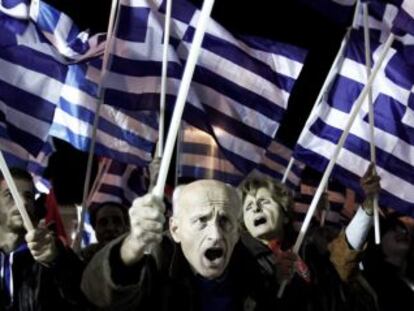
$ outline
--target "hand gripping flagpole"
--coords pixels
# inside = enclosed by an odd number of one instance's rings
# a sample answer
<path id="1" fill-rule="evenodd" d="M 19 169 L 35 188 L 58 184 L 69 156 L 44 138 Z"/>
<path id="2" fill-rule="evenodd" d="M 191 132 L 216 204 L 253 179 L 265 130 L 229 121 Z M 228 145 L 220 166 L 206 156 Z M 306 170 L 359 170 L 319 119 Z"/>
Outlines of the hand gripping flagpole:
<path id="1" fill-rule="evenodd" d="M 166 104 L 167 82 L 168 56 L 169 40 L 170 34 L 171 18 L 172 4 L 172 0 L 167 0 L 166 5 L 166 9 L 164 29 L 163 48 L 162 67 L 161 82 L 160 103 L 159 126 L 159 140 L 157 146 L 157 156 L 161 158 L 163 154 L 164 148 L 165 124 L 165 112 Z"/>
<path id="2" fill-rule="evenodd" d="M 369 30 L 368 9 L 368 3 L 364 3 L 363 6 L 364 28 L 364 38 L 366 65 L 367 77 L 369 77 L 371 73 L 371 57 L 370 34 Z M 372 88 L 370 88 L 368 94 L 369 116 L 370 138 L 370 159 L 373 164 L 376 165 L 376 153 L 375 144 L 374 121 L 374 117 L 372 92 Z M 380 229 L 379 216 L 378 195 L 375 195 L 373 202 L 374 220 L 375 243 L 380 245 Z"/>
<path id="3" fill-rule="evenodd" d="M 8 186 L 16 206 L 23 220 L 23 223 L 27 231 L 30 231 L 34 229 L 34 227 L 25 207 L 24 204 L 23 200 L 20 195 L 17 188 L 13 178 L 8 167 L 2 152 L 0 150 L 0 168 L 3 174 L 5 180 Z"/>
<path id="4" fill-rule="evenodd" d="M 96 139 L 100 113 L 104 95 L 103 94 L 103 81 L 106 75 L 109 58 L 109 53 L 112 46 L 113 39 L 112 37 L 114 25 L 118 19 L 117 15 L 118 11 L 118 0 L 112 0 L 111 10 L 107 33 L 107 36 L 100 78 L 100 82 L 98 86 L 98 99 L 94 119 L 91 143 L 88 156 L 86 173 L 84 187 L 83 191 L 82 208 L 80 215 L 80 219 L 78 224 L 76 237 L 72 244 L 75 251 L 80 251 L 82 233 L 86 214 L 88 197 L 89 195 L 89 188 L 92 170 L 93 158 L 95 150 Z"/>
<path id="5" fill-rule="evenodd" d="M 357 1 L 354 13 L 352 25 L 348 28 L 341 42 L 340 47 L 331 67 L 327 75 L 320 91 L 317 98 L 314 103 L 313 107 L 309 115 L 310 116 L 305 125 L 299 137 L 298 141 L 300 141 L 310 124 L 312 124 L 314 120 L 310 118 L 315 115 L 315 113 L 318 108 L 321 101 L 332 81 L 338 71 L 338 68 L 343 58 L 344 51 L 349 40 L 352 29 L 356 27 L 358 20 L 360 4 L 360 1 Z M 295 161 L 294 157 L 291 156 L 289 163 L 285 171 L 282 179 L 282 183 L 285 183 L 289 175 Z"/>
<path id="6" fill-rule="evenodd" d="M 315 194 L 309 208 L 293 248 L 293 252 L 297 255 L 302 244 L 315 211 L 318 203 L 328 181 L 330 175 L 333 169 L 340 152 L 344 144 L 353 123 L 366 97 L 367 96 L 375 78 L 395 38 L 394 34 L 391 33 L 384 45 L 383 50 L 366 84 L 354 105 L 352 112 L 338 142 Z M 287 281 L 283 281 L 279 289 L 278 294 L 279 299 L 283 295 L 284 289 L 287 285 Z"/>

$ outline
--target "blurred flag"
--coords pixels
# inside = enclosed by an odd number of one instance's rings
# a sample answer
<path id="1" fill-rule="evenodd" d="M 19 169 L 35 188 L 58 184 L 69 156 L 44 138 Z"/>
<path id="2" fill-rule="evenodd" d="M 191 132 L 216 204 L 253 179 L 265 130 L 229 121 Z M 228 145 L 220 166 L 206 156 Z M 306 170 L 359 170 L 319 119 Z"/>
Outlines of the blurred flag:
<path id="1" fill-rule="evenodd" d="M 275 138 L 270 145 L 266 152 L 262 162 L 259 164 L 253 172 L 253 174 L 259 175 L 265 175 L 277 180 L 282 180 L 288 165 L 293 153 L 292 149 L 288 147 L 276 138 Z M 293 190 L 296 190 L 301 181 L 302 172 L 305 166 L 302 162 L 295 159 L 292 167 L 288 174 L 285 184 Z"/>
<path id="2" fill-rule="evenodd" d="M 179 155 L 178 178 L 200 179 L 215 179 L 234 185 L 238 185 L 244 177 L 242 173 L 229 161 L 225 157 L 221 151 L 214 138 L 209 134 L 197 128 L 192 126 L 183 121 L 182 125 L 179 149 Z"/>
<path id="3" fill-rule="evenodd" d="M 93 190 L 89 199 L 89 204 L 90 206 L 99 204 L 105 202 L 116 202 L 129 207 L 134 199 L 147 193 L 148 189 L 148 173 L 146 168 L 130 165 L 106 158 L 102 158 L 99 164 L 98 173 L 96 186 Z"/>
<path id="4" fill-rule="evenodd" d="M 127 208 L 131 205 L 134 199 L 147 193 L 148 189 L 148 173 L 146 168 L 136 166 L 123 163 L 107 158 L 101 158 L 99 164 L 96 180 L 91 190 L 91 194 L 88 200 L 88 208 L 96 207 L 98 205 L 105 202 L 116 202 L 122 204 Z M 82 238 L 82 245 L 86 246 L 97 241 L 96 240 L 94 230 L 90 222 L 90 217 L 88 212 L 85 220 Z"/>
<path id="5" fill-rule="evenodd" d="M 302 68 L 305 52 L 299 48 L 259 38 L 236 38 L 214 21 L 210 20 L 195 71 L 183 118 L 189 123 L 212 135 L 226 157 L 237 169 L 245 174 L 251 171 L 260 161 L 275 135 L 286 109 L 289 96 Z M 142 110 L 146 109 L 158 110 L 160 89 L 165 2 L 140 0 L 136 1 L 122 0 L 116 30 L 110 70 L 104 84 L 106 88 L 105 99 L 106 103 L 128 109 Z M 184 0 L 173 1 L 170 44 L 169 49 L 167 104 L 169 110 L 173 108 L 184 66 L 191 44 L 199 12 L 193 5 Z"/>
<path id="6" fill-rule="evenodd" d="M 354 214 L 356 205 L 354 192 L 338 183 L 333 181 L 330 181 L 325 195 L 327 195 L 327 204 L 320 204 L 314 216 L 313 220 L 316 226 L 325 225 L 341 228 L 347 225 Z M 319 179 L 309 178 L 309 176 L 303 176 L 302 180 L 296 195 L 293 213 L 293 225 L 295 230 L 299 231 L 301 227 L 307 211 L 310 205 L 319 184 Z M 321 198 L 322 201 L 325 198 Z"/>
<path id="7" fill-rule="evenodd" d="M 245 177 L 231 162 L 227 160 L 212 136 L 205 132 L 186 123 L 183 123 L 181 137 L 179 158 L 178 177 L 182 178 L 197 179 L 216 179 L 237 186 Z M 267 176 L 280 181 L 285 171 L 292 153 L 292 150 L 275 140 L 274 140 L 267 151 L 263 160 L 251 174 Z M 298 186 L 300 180 L 300 175 L 304 165 L 297 161 L 291 171 L 286 183 L 290 187 L 294 189 Z"/>
<path id="8" fill-rule="evenodd" d="M 4 132 L 0 130 L 0 149 L 2 152 L 9 167 L 18 167 L 29 172 L 32 176 L 38 193 L 49 193 L 51 186 L 49 181 L 42 176 L 47 166 L 50 155 L 54 152 L 54 148 L 51 142 L 47 141 L 39 153 L 37 157 L 32 156 L 32 155 L 19 145 L 11 141 Z"/>

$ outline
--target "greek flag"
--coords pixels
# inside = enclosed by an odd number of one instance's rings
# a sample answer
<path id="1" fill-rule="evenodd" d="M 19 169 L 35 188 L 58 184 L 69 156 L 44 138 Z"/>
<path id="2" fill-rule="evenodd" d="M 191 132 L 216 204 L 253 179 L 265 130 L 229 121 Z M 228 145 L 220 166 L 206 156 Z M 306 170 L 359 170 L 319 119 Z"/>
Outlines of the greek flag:
<path id="1" fill-rule="evenodd" d="M 39 153 L 36 158 L 19 145 L 10 140 L 4 132 L 0 130 L 0 148 L 5 158 L 6 162 L 9 167 L 18 167 L 24 169 L 32 175 L 37 192 L 42 193 L 49 193 L 51 186 L 50 182 L 47 179 L 43 178 L 43 174 L 47 166 L 50 155 L 54 152 L 54 148 L 51 142 L 47 141 Z"/>
<path id="2" fill-rule="evenodd" d="M 148 189 L 148 173 L 144 168 L 119 162 L 108 158 L 103 158 L 100 162 L 98 171 L 102 169 L 102 173 L 98 181 L 89 201 L 90 206 L 105 202 L 115 202 L 123 204 L 128 207 L 131 205 L 134 199 L 147 193 Z"/>
<path id="3" fill-rule="evenodd" d="M 151 159 L 151 153 L 158 137 L 157 116 L 151 112 L 126 110 L 102 104 L 100 112 L 100 119 L 98 124 L 96 140 L 96 154 L 112 158 L 122 162 L 138 165 L 147 165 Z M 52 126 L 49 134 L 70 143 L 79 150 L 88 151 L 90 146 L 94 120 L 98 102 L 98 78 L 100 73 L 96 71 L 95 80 L 88 68 L 92 67 L 91 62 L 100 62 L 99 58 L 87 63 L 68 65 L 68 71 L 55 112 Z"/>
<path id="4" fill-rule="evenodd" d="M 352 218 L 354 214 L 356 205 L 355 198 L 355 193 L 351 190 L 346 188 L 338 182 L 332 180 L 328 182 L 326 194 L 328 203 L 327 205 L 321 204 L 321 208 L 318 208 L 312 220 L 316 226 L 325 225 L 338 228 L 342 228 L 346 226 Z M 293 226 L 296 231 L 299 231 L 302 226 L 303 221 L 318 187 L 319 180 L 308 176 L 304 172 L 299 188 L 295 197 L 295 201 L 293 209 Z"/>
<path id="5" fill-rule="evenodd" d="M 381 177 L 382 190 L 379 199 L 380 206 L 391 207 L 405 214 L 414 215 L 414 176 L 411 172 L 414 168 L 414 96 L 413 92 L 414 80 L 414 66 L 412 50 L 413 45 L 406 45 L 407 41 L 403 41 L 389 51 L 381 69 L 374 82 L 372 90 L 374 107 L 376 156 L 378 173 Z M 360 31 L 355 30 L 352 35 L 339 73 L 333 82 L 329 94 L 311 117 L 313 121 L 307 129 L 295 149 L 295 156 L 310 166 L 320 171 L 324 170 L 330 158 L 348 119 L 354 103 L 367 80 L 365 63 L 363 37 Z M 370 162 L 370 136 L 368 116 L 368 102 L 362 108 L 353 126 L 337 161 L 333 173 L 334 177 L 361 195 L 361 190 L 359 186 L 359 179 L 365 172 Z M 400 37 L 404 33 L 404 39 L 409 39 L 412 34 L 409 27 L 413 19 L 412 4 L 407 4 L 409 8 L 403 6 L 397 10 L 393 20 L 391 30 L 398 29 Z M 382 51 L 382 43 L 373 38 L 371 44 L 374 63 Z M 412 16 L 407 22 L 400 23 L 400 17 Z"/>
<path id="6" fill-rule="evenodd" d="M 37 1 L 38 6 L 34 5 L 31 8 L 31 1 L 23 0 L 0 0 L 0 17 L 3 15 L 8 16 L 8 24 L 12 23 L 14 30 L 18 29 L 21 33 L 25 28 L 30 27 L 32 21 L 34 22 L 38 30 L 42 35 L 41 40 L 50 44 L 69 62 L 77 61 L 102 54 L 105 44 L 106 34 L 98 34 L 91 37 L 87 31 L 80 31 L 76 24 L 74 24 L 70 17 L 51 6 L 43 1 Z"/>
<path id="7" fill-rule="evenodd" d="M 235 37 L 214 21 L 210 20 L 195 71 L 183 118 L 192 125 L 212 135 L 230 162 L 239 170 L 244 173 L 250 172 L 261 160 L 276 133 L 287 106 L 289 96 L 302 68 L 305 55 L 304 51 L 298 48 L 264 39 L 254 38 Z M 107 78 L 104 84 L 106 88 L 105 99 L 107 104 L 116 105 L 126 109 L 144 110 L 143 109 L 157 110 L 159 106 L 165 2 L 140 0 L 122 0 L 115 35 L 112 59 Z M 200 11 L 186 0 L 177 0 L 173 3 L 168 65 L 167 107 L 172 109 L 178 90 L 185 62 L 188 55 Z"/>
<path id="8" fill-rule="evenodd" d="M 188 179 L 216 179 L 237 186 L 245 177 L 225 156 L 211 135 L 203 131 L 184 122 L 182 129 L 181 136 L 179 156 L 178 177 Z M 251 174 L 267 176 L 277 180 L 281 180 L 288 164 L 293 151 L 275 139 L 271 144 L 265 154 L 262 161 Z M 285 184 L 294 190 L 300 184 L 300 178 L 304 165 L 296 160 Z"/>
<path id="9" fill-rule="evenodd" d="M 0 20 L 4 20 L 8 26 L 3 31 L 8 35 L 0 37 L 0 63 L 2 70 L 0 74 L 0 119 L 10 138 L 36 156 L 49 136 L 54 136 L 70 143 L 77 148 L 85 151 L 89 150 L 95 113 L 98 100 L 97 93 L 105 35 L 96 35 L 91 37 L 85 32 L 81 32 L 69 17 L 41 1 L 35 18 L 29 19 L 27 3 L 23 1 L 3 1 L 0 6 L 2 14 Z M 114 158 L 121 161 L 143 165 L 150 161 L 154 142 L 157 138 L 157 116 L 153 113 L 128 111 L 103 105 L 101 112 L 97 135 L 97 154 Z M 24 22 L 24 27 L 20 24 L 16 22 Z"/>
<path id="10" fill-rule="evenodd" d="M 54 115 L 55 106 L 59 99 L 59 91 L 65 79 L 67 67 L 50 55 L 50 50 L 46 48 L 44 53 L 38 49 L 44 45 L 40 40 L 35 28 L 32 24 L 31 27 L 27 27 L 23 33 L 15 32 L 10 28 L 4 28 L 0 37 L 0 88 L 0 125 L 1 137 L 6 137 L 28 151 L 35 158 L 39 153 L 48 139 L 49 131 Z M 9 40 L 13 37 L 14 43 Z"/>

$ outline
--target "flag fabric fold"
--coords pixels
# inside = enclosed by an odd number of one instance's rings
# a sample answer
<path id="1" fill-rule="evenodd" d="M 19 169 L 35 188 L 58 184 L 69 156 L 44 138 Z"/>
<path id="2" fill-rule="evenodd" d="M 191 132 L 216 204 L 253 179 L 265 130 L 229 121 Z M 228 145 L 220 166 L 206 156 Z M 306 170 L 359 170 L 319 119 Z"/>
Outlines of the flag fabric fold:
<path id="1" fill-rule="evenodd" d="M 80 150 L 88 151 L 91 142 L 93 122 L 98 101 L 98 82 L 89 79 L 89 74 L 100 76 L 105 35 L 96 35 L 90 38 L 86 32 L 80 31 L 69 17 L 40 0 L 39 11 L 34 21 L 27 16 L 6 15 L 7 21 L 25 21 L 24 29 L 17 27 L 21 24 L 9 23 L 0 39 L 0 64 L 2 68 L 0 75 L 0 124 L 9 138 L 28 150 L 35 157 L 49 136 L 53 136 L 68 142 Z M 126 111 L 103 104 L 98 125 L 97 144 L 97 154 L 104 156 L 115 158 L 119 161 L 144 165 L 150 161 L 154 143 L 157 139 L 157 117 L 155 113 Z M 3 8 L 20 8 L 30 4 L 23 1 L 3 1 L 0 5 L 2 14 L 12 11 Z"/>
<path id="2" fill-rule="evenodd" d="M 298 48 L 264 39 L 235 37 L 215 22 L 210 20 L 195 71 L 183 118 L 192 125 L 212 135 L 231 163 L 244 174 L 250 172 L 261 159 L 276 133 L 287 106 L 289 96 L 301 70 L 306 53 Z M 105 103 L 128 109 L 157 111 L 159 106 L 165 1 L 122 0 L 115 35 L 110 67 L 104 83 L 105 90 Z M 172 109 L 178 90 L 185 62 L 188 55 L 199 12 L 192 4 L 183 0 L 173 1 L 170 44 L 168 53 L 167 108 Z"/>
<path id="3" fill-rule="evenodd" d="M 116 202 L 125 205 L 127 208 L 131 205 L 134 199 L 145 194 L 148 190 L 148 171 L 143 167 L 139 167 L 114 160 L 106 158 L 101 159 L 99 166 L 103 166 L 103 172 L 97 184 L 96 189 L 91 195 L 89 202 L 90 207 L 105 202 Z"/>
<path id="4" fill-rule="evenodd" d="M 246 176 L 235 167 L 224 155 L 211 135 L 203 131 L 184 122 L 182 129 L 179 156 L 178 177 L 192 179 L 216 179 L 237 186 Z M 257 176 L 266 176 L 281 181 L 293 151 L 275 139 L 269 147 L 262 161 L 251 173 Z M 294 165 L 290 173 L 286 182 L 287 186 L 295 190 L 300 182 L 300 178 L 304 165 L 298 161 Z"/>
<path id="5" fill-rule="evenodd" d="M 381 69 L 374 82 L 372 89 L 374 109 L 375 137 L 377 170 L 381 178 L 382 189 L 379 199 L 380 206 L 391 207 L 405 214 L 414 215 L 414 211 L 412 207 L 414 203 L 414 180 L 411 173 L 414 165 L 413 159 L 414 136 L 412 118 L 414 76 L 413 69 L 412 56 L 405 51 L 412 49 L 404 40 L 389 51 Z M 320 171 L 324 170 L 330 159 L 355 102 L 367 80 L 365 62 L 365 54 L 363 38 L 361 28 L 353 31 L 345 53 L 341 69 L 331 85 L 331 89 L 312 117 L 314 121 L 305 129 L 306 133 L 298 143 L 295 149 L 295 156 L 308 165 Z M 333 177 L 362 195 L 359 185 L 359 179 L 365 172 L 370 162 L 370 136 L 368 114 L 368 105 L 366 102 L 362 107 L 340 154 L 333 172 Z M 378 36 L 371 37 L 372 58 L 374 63 L 382 51 L 382 43 Z M 377 21 L 379 16 L 371 16 L 370 28 Z M 394 15 L 398 16 L 398 10 L 393 9 Z M 390 25 L 394 24 L 395 17 Z"/>

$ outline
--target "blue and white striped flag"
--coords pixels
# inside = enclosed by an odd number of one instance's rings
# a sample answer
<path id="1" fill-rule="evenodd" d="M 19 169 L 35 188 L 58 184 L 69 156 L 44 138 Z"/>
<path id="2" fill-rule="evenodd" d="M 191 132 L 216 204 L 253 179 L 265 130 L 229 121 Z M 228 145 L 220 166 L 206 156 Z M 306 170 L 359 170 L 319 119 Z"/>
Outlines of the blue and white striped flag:
<path id="1" fill-rule="evenodd" d="M 210 20 L 195 71 L 183 118 L 188 122 L 208 133 L 212 134 L 231 163 L 244 173 L 250 172 L 262 158 L 275 135 L 286 109 L 289 96 L 302 68 L 305 55 L 303 50 L 288 45 L 257 38 L 236 38 L 214 21 Z M 104 84 L 106 88 L 105 99 L 108 104 L 119 105 L 127 109 L 142 109 L 158 110 L 159 105 L 165 1 L 122 0 L 115 35 L 113 54 L 107 79 Z M 167 106 L 172 109 L 180 83 L 185 61 L 188 55 L 200 10 L 185 0 L 177 0 L 173 2 L 168 71 Z"/>
<path id="2" fill-rule="evenodd" d="M 36 157 L 43 147 L 48 138 L 50 126 L 53 120 L 55 106 L 59 99 L 59 92 L 65 79 L 67 68 L 61 63 L 51 56 L 47 48 L 44 53 L 38 49 L 43 46 L 33 25 L 22 33 L 14 32 L 9 28 L 4 28 L 0 37 L 0 78 L 0 122 L 2 137 L 6 137 L 24 148 L 32 155 Z M 17 44 L 3 45 L 3 39 L 7 40 L 13 36 Z M 5 36 L 2 34 L 10 34 Z"/>
<path id="3" fill-rule="evenodd" d="M 183 125 L 180 144 L 179 165 L 178 177 L 197 179 L 216 179 L 237 186 L 246 176 L 235 167 L 224 155 L 221 151 L 214 138 L 209 134 L 184 122 Z M 282 178 L 293 151 L 276 140 L 274 140 L 269 147 L 262 161 L 251 174 L 267 176 L 280 181 Z M 300 183 L 300 176 L 304 165 L 298 161 L 296 161 L 287 179 L 286 184 L 294 190 Z"/>
<path id="4" fill-rule="evenodd" d="M 107 158 L 101 158 L 99 164 L 97 179 L 98 179 L 91 190 L 91 194 L 88 200 L 88 207 L 91 208 L 96 207 L 100 204 L 106 202 L 116 202 L 121 204 L 128 208 L 132 203 L 134 199 L 148 192 L 148 173 L 145 168 L 119 162 L 115 160 Z M 95 233 L 90 221 L 90 216 L 87 212 L 82 237 L 82 246 L 84 247 L 96 241 Z"/>
<path id="5" fill-rule="evenodd" d="M 178 176 L 179 178 L 202 179 L 215 179 L 234 185 L 238 185 L 244 178 L 243 174 L 229 161 L 224 156 L 216 142 L 213 136 L 197 128 L 192 126 L 185 122 L 183 122 L 180 136 Z"/>
<path id="6" fill-rule="evenodd" d="M 382 189 L 379 200 L 381 206 L 394 208 L 403 213 L 414 215 L 414 176 L 411 172 L 414 168 L 414 116 L 413 112 L 414 102 L 413 90 L 414 82 L 414 65 L 411 61 L 409 53 L 406 54 L 404 48 L 390 50 L 374 82 L 372 90 L 373 95 L 375 127 L 375 141 L 377 157 L 377 170 L 381 178 Z M 299 142 L 295 150 L 295 156 L 310 166 L 320 171 L 324 170 L 332 155 L 355 101 L 367 80 L 365 64 L 363 36 L 360 31 L 353 31 L 342 66 L 333 84 L 326 101 L 322 103 L 312 117 L 313 121 Z M 333 176 L 347 186 L 362 194 L 359 184 L 359 179 L 365 172 L 370 162 L 370 134 L 368 116 L 368 104 L 366 103 L 361 109 L 340 154 L 333 172 Z M 382 45 L 374 40 L 371 44 L 374 63 L 382 51 Z"/>
<path id="7" fill-rule="evenodd" d="M 0 0 L 0 14 L 8 16 L 8 23 L 12 23 L 14 30 L 18 24 L 20 32 L 31 25 L 32 20 L 41 35 L 39 39 L 44 42 L 49 42 L 58 52 L 63 57 L 69 62 L 75 62 L 102 54 L 105 46 L 106 34 L 97 34 L 91 37 L 88 31 L 80 31 L 76 24 L 74 24 L 70 17 L 51 6 L 43 1 L 37 1 L 38 6 L 30 7 L 32 1 L 22 0 Z"/>
<path id="8" fill-rule="evenodd" d="M 27 171 L 32 175 L 37 192 L 42 193 L 49 193 L 51 186 L 50 181 L 44 178 L 43 174 L 48 164 L 49 158 L 54 151 L 54 148 L 51 142 L 47 141 L 36 157 L 33 156 L 19 145 L 11 141 L 3 131 L 0 131 L 0 148 L 5 158 L 6 162 L 9 167 L 18 167 Z"/>
<path id="9" fill-rule="evenodd" d="M 10 138 L 29 150 L 33 155 L 37 154 L 49 135 L 65 140 L 81 150 L 88 151 L 91 140 L 92 131 L 97 102 L 97 92 L 99 77 L 100 55 L 103 51 L 102 36 L 97 35 L 90 39 L 87 33 L 79 30 L 69 17 L 41 1 L 35 22 L 25 17 L 27 23 L 23 32 L 10 26 L 4 30 L 14 36 L 15 44 L 7 37 L 0 37 L 0 46 L 6 47 L 0 50 L 0 64 L 2 68 L 0 75 L 0 108 L 4 115 L 3 119 Z M 149 163 L 157 136 L 157 116 L 153 113 L 128 111 L 103 105 L 98 129 L 96 154 L 114 158 L 120 161 L 142 165 Z M 18 7 L 22 1 L 8 1 Z M 8 19 L 14 18 L 7 15 Z M 1 43 L 3 39 L 8 41 Z"/>
<path id="10" fill-rule="evenodd" d="M 402 0 L 402 1 L 398 8 L 398 13 L 396 17 L 393 21 L 392 31 L 397 35 L 402 36 L 409 35 L 414 36 L 414 5 L 413 1 L 409 0 Z M 413 42 L 410 43 L 414 44 Z"/>
<path id="11" fill-rule="evenodd" d="M 148 173 L 145 168 L 118 162 L 114 160 L 106 158 L 102 158 L 99 165 L 103 171 L 97 183 L 95 190 L 91 195 L 89 202 L 90 206 L 105 202 L 116 202 L 129 207 L 134 199 L 147 193 L 148 189 Z"/>
<path id="12" fill-rule="evenodd" d="M 102 104 L 100 114 L 100 119 L 98 124 L 96 140 L 96 154 L 115 159 L 122 162 L 143 166 L 151 162 L 151 154 L 158 136 L 157 116 L 154 112 L 136 111 L 131 111 Z M 57 105 L 51 130 L 49 134 L 68 142 L 78 149 L 88 151 L 90 146 L 94 119 L 98 100 L 98 84 L 94 82 L 92 77 L 87 75 L 90 63 L 69 65 L 66 79 L 61 91 L 61 96 Z M 100 75 L 98 71 L 96 77 Z"/>
<path id="13" fill-rule="evenodd" d="M 29 18 L 29 13 L 30 1 L 28 0 L 0 0 L 0 12 L 5 15 L 12 17 L 16 19 L 21 19 L 25 20 Z"/>
<path id="14" fill-rule="evenodd" d="M 326 193 L 328 206 L 322 204 L 317 210 L 313 217 L 313 221 L 316 226 L 325 225 L 338 228 L 342 228 L 346 226 L 352 218 L 356 210 L 355 197 L 355 193 L 349 189 L 334 181 L 330 181 L 329 180 Z M 302 226 L 305 217 L 319 184 L 319 179 L 307 176 L 305 172 L 296 195 L 293 210 L 293 226 L 296 231 L 299 231 Z"/>
<path id="15" fill-rule="evenodd" d="M 391 33 L 393 33 L 397 36 L 396 38 L 402 45 L 398 43 L 394 43 L 394 46 L 399 49 L 405 45 L 406 46 L 414 45 L 414 27 L 412 24 L 412 16 L 410 21 L 410 16 L 404 8 L 408 4 L 398 6 L 394 3 L 389 3 L 379 0 L 361 0 L 362 2 L 367 4 L 368 10 L 368 21 L 370 33 L 370 37 L 374 40 L 383 43 L 387 40 Z M 364 25 L 363 11 L 363 7 L 360 5 L 360 13 L 359 11 L 356 27 L 358 29 L 363 29 Z M 401 0 L 397 0 L 396 2 L 401 2 Z M 411 9 L 412 10 L 412 6 L 410 3 Z M 409 11 L 410 7 L 407 8 Z"/>

